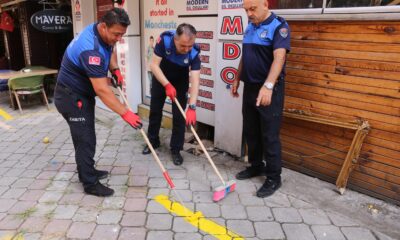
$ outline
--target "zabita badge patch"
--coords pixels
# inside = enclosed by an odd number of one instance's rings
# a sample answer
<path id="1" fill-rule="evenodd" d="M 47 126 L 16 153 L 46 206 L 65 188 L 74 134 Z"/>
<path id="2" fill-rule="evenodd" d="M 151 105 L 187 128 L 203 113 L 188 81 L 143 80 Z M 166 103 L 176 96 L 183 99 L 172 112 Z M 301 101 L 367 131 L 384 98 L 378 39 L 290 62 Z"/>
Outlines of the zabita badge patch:
<path id="1" fill-rule="evenodd" d="M 287 38 L 288 34 L 288 29 L 286 28 L 281 28 L 279 31 L 280 35 L 284 38 Z"/>
<path id="2" fill-rule="evenodd" d="M 100 65 L 101 61 L 100 57 L 94 56 L 89 56 L 89 64 L 92 65 Z"/>

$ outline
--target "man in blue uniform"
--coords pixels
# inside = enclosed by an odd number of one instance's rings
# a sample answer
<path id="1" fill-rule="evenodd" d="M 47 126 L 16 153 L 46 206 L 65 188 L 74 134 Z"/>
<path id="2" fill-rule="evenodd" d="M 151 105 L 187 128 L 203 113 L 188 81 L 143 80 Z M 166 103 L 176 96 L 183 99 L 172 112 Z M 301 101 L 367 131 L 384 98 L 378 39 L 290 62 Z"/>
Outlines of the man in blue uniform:
<path id="1" fill-rule="evenodd" d="M 140 118 L 132 112 L 116 98 L 108 84 L 107 72 L 110 70 L 117 80 L 118 84 L 122 86 L 123 78 L 118 68 L 116 54 L 113 47 L 121 38 L 126 33 L 127 27 L 130 23 L 127 13 L 122 9 L 115 8 L 109 11 L 104 15 L 99 23 L 92 24 L 85 28 L 69 45 L 64 55 L 58 77 L 55 92 L 55 104 L 57 109 L 62 115 L 69 125 L 75 151 L 75 157 L 79 179 L 82 183 L 86 193 L 99 196 L 111 196 L 115 191 L 99 183 L 99 179 L 106 178 L 109 172 L 96 170 L 94 166 L 94 159 L 96 143 L 95 126 L 95 97 L 96 95 L 112 110 L 117 113 L 134 128 L 140 127 L 141 123 Z"/>
<path id="2" fill-rule="evenodd" d="M 192 25 L 184 23 L 179 25 L 175 31 L 167 31 L 161 34 L 156 44 L 151 64 L 151 70 L 153 74 L 151 93 L 150 115 L 149 119 L 148 136 L 154 148 L 160 147 L 159 133 L 162 117 L 162 109 L 167 95 L 174 102 L 176 97 L 183 108 L 187 103 L 187 95 L 189 84 L 189 71 L 190 73 L 190 79 L 191 86 L 189 103 L 189 107 L 186 113 L 186 124 L 194 125 L 196 121 L 196 102 L 198 94 L 201 63 L 199 57 L 200 52 L 199 47 L 195 45 L 196 31 Z M 180 165 L 184 162 L 180 152 L 183 148 L 185 128 L 185 121 L 179 110 L 175 104 L 172 105 L 173 121 L 173 127 L 170 145 L 172 160 L 175 165 Z M 148 154 L 151 152 L 147 146 L 143 149 L 143 154 Z"/>
<path id="3" fill-rule="evenodd" d="M 243 0 L 243 6 L 249 18 L 249 23 L 244 36 L 242 57 L 238 69 L 238 73 L 232 86 L 231 92 L 234 97 L 238 97 L 238 88 L 241 79 L 244 83 L 242 115 L 243 113 L 243 130 L 248 149 L 248 158 L 251 166 L 237 174 L 236 178 L 240 180 L 262 175 L 268 176 L 264 184 L 257 192 L 257 197 L 266 197 L 272 195 L 281 185 L 281 170 L 282 166 L 281 153 L 281 145 L 279 135 L 281 124 L 284 100 L 284 70 L 286 54 L 290 49 L 290 30 L 288 25 L 284 19 L 277 16 L 268 10 L 268 0 Z M 265 156 L 266 167 L 263 161 Z"/>

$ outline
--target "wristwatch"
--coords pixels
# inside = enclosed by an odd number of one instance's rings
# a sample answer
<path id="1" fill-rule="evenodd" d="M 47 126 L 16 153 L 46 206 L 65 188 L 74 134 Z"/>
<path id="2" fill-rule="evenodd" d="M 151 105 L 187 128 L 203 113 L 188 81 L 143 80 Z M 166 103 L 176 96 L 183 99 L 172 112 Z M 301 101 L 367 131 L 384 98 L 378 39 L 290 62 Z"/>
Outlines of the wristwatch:
<path id="1" fill-rule="evenodd" d="M 189 108 L 193 110 L 196 110 L 196 104 L 189 104 Z"/>
<path id="2" fill-rule="evenodd" d="M 274 83 L 268 82 L 266 82 L 266 84 L 265 82 L 263 86 L 267 88 L 269 90 L 273 90 L 274 86 Z"/>

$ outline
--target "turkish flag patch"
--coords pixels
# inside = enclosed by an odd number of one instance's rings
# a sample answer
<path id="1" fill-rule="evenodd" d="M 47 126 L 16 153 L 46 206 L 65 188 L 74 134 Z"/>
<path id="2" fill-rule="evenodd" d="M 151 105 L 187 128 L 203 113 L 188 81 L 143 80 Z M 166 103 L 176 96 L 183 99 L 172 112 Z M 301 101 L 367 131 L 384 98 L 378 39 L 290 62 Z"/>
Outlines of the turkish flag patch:
<path id="1" fill-rule="evenodd" d="M 101 58 L 96 56 L 89 56 L 89 64 L 92 65 L 100 65 L 101 61 Z"/>

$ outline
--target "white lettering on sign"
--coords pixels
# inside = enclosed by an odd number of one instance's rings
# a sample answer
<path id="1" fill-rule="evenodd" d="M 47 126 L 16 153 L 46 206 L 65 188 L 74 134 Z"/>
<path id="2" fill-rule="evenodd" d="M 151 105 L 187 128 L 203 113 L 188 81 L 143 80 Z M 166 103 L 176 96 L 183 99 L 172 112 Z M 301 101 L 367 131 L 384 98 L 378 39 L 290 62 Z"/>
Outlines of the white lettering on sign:
<path id="1" fill-rule="evenodd" d="M 44 15 L 40 16 L 36 16 L 35 18 L 35 22 L 38 24 L 59 24 L 57 25 L 64 24 L 72 24 L 72 20 L 70 16 L 49 16 Z"/>

